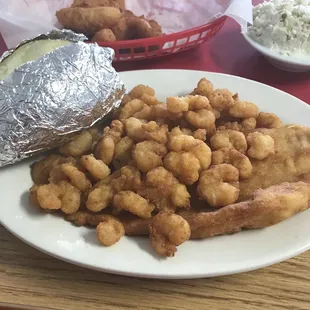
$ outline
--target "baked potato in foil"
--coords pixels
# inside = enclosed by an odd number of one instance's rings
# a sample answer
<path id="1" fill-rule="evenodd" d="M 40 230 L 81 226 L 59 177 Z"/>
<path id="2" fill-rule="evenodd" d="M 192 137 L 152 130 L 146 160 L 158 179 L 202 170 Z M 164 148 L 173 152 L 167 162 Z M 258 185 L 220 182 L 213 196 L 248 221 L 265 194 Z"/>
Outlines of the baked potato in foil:
<path id="1" fill-rule="evenodd" d="M 112 111 L 118 107 L 125 91 L 124 86 L 112 65 L 114 54 L 113 49 L 100 47 L 96 44 L 89 44 L 82 42 L 86 37 L 67 30 L 51 32 L 23 42 L 16 48 L 5 53 L 0 60 L 0 167 L 17 162 L 34 154 L 60 146 L 100 121 Z"/>

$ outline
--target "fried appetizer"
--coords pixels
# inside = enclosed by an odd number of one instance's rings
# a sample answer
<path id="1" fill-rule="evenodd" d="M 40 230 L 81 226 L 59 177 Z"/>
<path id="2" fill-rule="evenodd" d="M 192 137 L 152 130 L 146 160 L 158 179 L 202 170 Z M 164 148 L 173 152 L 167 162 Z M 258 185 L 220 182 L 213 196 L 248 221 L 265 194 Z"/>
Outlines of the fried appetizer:
<path id="1" fill-rule="evenodd" d="M 255 137 L 258 133 L 259 138 L 263 134 L 265 144 L 266 137 L 271 137 L 274 142 L 274 149 L 270 138 L 267 141 L 267 145 L 261 145 L 261 148 L 256 148 L 256 157 L 263 158 L 267 153 L 269 156 L 261 160 L 255 159 L 251 159 L 252 166 L 253 168 L 251 177 L 240 181 L 240 200 L 245 200 L 249 198 L 254 191 L 260 188 L 266 188 L 273 185 L 280 184 L 284 182 L 295 182 L 301 180 L 302 176 L 310 173 L 310 129 L 308 128 L 296 126 L 286 127 L 270 129 L 256 129 Z M 252 148 L 253 153 L 255 149 Z M 267 151 L 263 148 L 266 147 Z M 251 149 L 250 147 L 248 154 Z"/>
<path id="2" fill-rule="evenodd" d="M 191 238 L 196 239 L 205 238 L 219 235 L 235 233 L 243 229 L 253 229 L 262 228 L 274 225 L 292 216 L 297 213 L 305 210 L 309 208 L 310 190 L 310 185 L 303 182 L 295 183 L 284 183 L 270 187 L 266 189 L 261 189 L 254 192 L 250 200 L 230 205 L 213 212 L 204 212 L 196 213 L 186 216 L 186 214 L 183 215 L 191 227 Z"/>
<path id="3" fill-rule="evenodd" d="M 83 33 L 88 36 L 92 37 L 96 32 L 101 30 L 113 27 L 119 20 L 121 18 L 122 14 L 119 8 L 113 7 L 94 7 L 90 8 L 80 7 L 74 7 L 72 8 L 64 8 L 56 12 L 57 19 L 65 28 L 70 29 L 78 33 Z"/>
<path id="4" fill-rule="evenodd" d="M 170 213 L 160 212 L 152 220 L 149 226 L 150 234 L 150 240 L 152 248 L 156 251 L 156 253 L 162 256 L 173 257 L 177 249 L 176 247 L 180 245 L 190 238 L 191 232 L 190 226 L 186 220 L 180 216 L 175 214 Z"/>

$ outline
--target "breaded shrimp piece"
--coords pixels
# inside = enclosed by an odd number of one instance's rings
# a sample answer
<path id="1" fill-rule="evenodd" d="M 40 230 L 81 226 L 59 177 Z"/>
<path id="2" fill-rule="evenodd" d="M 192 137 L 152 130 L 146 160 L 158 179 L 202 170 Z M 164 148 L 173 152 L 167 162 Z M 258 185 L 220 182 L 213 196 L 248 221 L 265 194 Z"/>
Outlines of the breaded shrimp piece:
<path id="1" fill-rule="evenodd" d="M 187 185 L 193 184 L 198 180 L 201 167 L 199 161 L 195 155 L 189 152 L 178 153 L 173 151 L 167 154 L 164 158 L 163 163 L 164 161 L 164 167 L 171 172 L 172 172 L 175 177 L 179 179 L 183 183 Z"/>
<path id="2" fill-rule="evenodd" d="M 176 131 L 175 129 L 169 137 L 169 140 L 167 145 L 169 150 L 177 152 L 186 151 L 190 151 L 202 141 L 198 140 L 191 136 L 183 134 L 183 132 L 181 132 L 181 134 L 176 135 Z"/>
<path id="3" fill-rule="evenodd" d="M 140 84 L 136 86 L 129 92 L 129 94 L 132 98 L 136 98 L 140 99 L 144 94 L 155 97 L 155 90 L 147 85 Z"/>
<path id="4" fill-rule="evenodd" d="M 33 182 L 37 185 L 43 184 L 47 184 L 49 181 L 50 173 L 53 169 L 54 167 L 58 166 L 59 162 L 61 162 L 64 158 L 63 156 L 55 154 L 51 154 L 39 161 L 32 164 L 31 169 L 31 174 Z"/>
<path id="5" fill-rule="evenodd" d="M 189 111 L 185 113 L 185 118 L 190 124 L 196 128 L 204 129 L 208 129 L 213 127 L 215 123 L 215 116 L 213 112 L 209 110 L 204 109 L 200 109 L 202 110 Z"/>
<path id="6" fill-rule="evenodd" d="M 151 121 L 151 122 L 144 124 L 142 124 L 142 128 L 145 132 L 145 139 L 147 140 L 151 140 L 155 141 L 159 143 L 166 144 L 168 140 L 168 127 L 167 125 L 163 125 L 159 126 L 155 121 Z"/>
<path id="7" fill-rule="evenodd" d="M 89 171 L 92 177 L 96 180 L 101 180 L 110 175 L 111 171 L 109 167 L 102 161 L 97 159 L 91 154 L 92 155 L 85 155 L 81 157 L 81 163 L 84 168 L 88 171 Z"/>
<path id="8" fill-rule="evenodd" d="M 239 175 L 241 179 L 245 179 L 250 177 L 252 173 L 252 165 L 248 157 L 234 149 L 224 148 L 212 152 L 212 165 L 216 165 L 223 164 L 223 163 L 230 164 L 237 168 L 239 171 Z"/>
<path id="9" fill-rule="evenodd" d="M 173 257 L 177 249 L 176 247 L 180 245 L 190 238 L 191 231 L 188 223 L 180 216 L 175 214 L 164 212 L 160 212 L 153 218 L 149 226 L 150 234 L 150 240 L 152 248 L 156 251 L 156 253 L 162 256 Z"/>
<path id="10" fill-rule="evenodd" d="M 163 164 L 162 158 L 167 154 L 167 148 L 162 144 L 158 143 L 154 141 L 145 141 L 137 144 L 136 145 L 133 150 L 132 155 L 133 159 L 134 159 L 138 169 L 145 173 Z"/>
<path id="11" fill-rule="evenodd" d="M 174 113 L 179 113 L 184 112 L 189 110 L 189 103 L 181 97 L 168 97 L 166 100 L 167 104 L 167 108 L 169 112 Z"/>
<path id="12" fill-rule="evenodd" d="M 103 137 L 98 142 L 96 146 L 94 151 L 96 158 L 97 158 L 103 161 L 106 165 L 110 165 L 113 159 L 115 152 L 115 146 L 116 144 L 121 138 L 124 133 L 124 126 L 122 122 L 118 120 L 113 120 L 110 127 L 109 126 L 105 127 L 103 133 Z"/>
<path id="13" fill-rule="evenodd" d="M 126 122 L 124 122 L 127 135 L 132 139 L 139 142 L 145 140 L 145 131 L 142 127 L 142 125 L 146 123 L 145 121 L 132 117 L 129 118 L 124 121 Z"/>
<path id="14" fill-rule="evenodd" d="M 275 128 L 279 128 L 283 126 L 282 122 L 275 114 L 271 113 L 260 112 L 257 118 L 257 127 L 260 128 L 266 128 L 270 129 Z"/>
<path id="15" fill-rule="evenodd" d="M 115 149 L 113 161 L 113 165 L 115 168 L 119 168 L 127 164 L 131 159 L 132 149 L 134 145 L 134 140 L 127 136 L 125 136 L 116 144 Z"/>
<path id="16" fill-rule="evenodd" d="M 107 216 L 102 220 L 104 221 L 100 222 L 96 228 L 97 235 L 98 239 L 103 245 L 107 246 L 111 246 L 118 242 L 121 238 L 121 237 L 125 235 L 125 230 L 123 224 L 116 218 L 112 216 Z"/>
<path id="17" fill-rule="evenodd" d="M 192 95 L 200 95 L 208 97 L 213 91 L 213 85 L 210 81 L 205 78 L 203 78 L 198 82 L 197 86 L 192 93 Z"/>
<path id="18" fill-rule="evenodd" d="M 155 206 L 151 204 L 145 199 L 139 195 L 131 191 L 121 191 L 114 196 L 113 203 L 115 207 L 120 209 L 125 210 L 138 216 L 145 219 L 150 218 L 151 218 L 151 214 L 155 208 Z"/>
<path id="19" fill-rule="evenodd" d="M 211 166 L 209 170 L 206 170 L 201 173 L 197 189 L 198 196 L 202 199 L 206 200 L 211 207 L 219 208 L 230 204 L 236 202 L 239 196 L 239 171 L 234 166 L 227 164 L 221 164 L 219 165 Z"/>
<path id="20" fill-rule="evenodd" d="M 61 209 L 65 214 L 71 214 L 77 212 L 80 207 L 81 203 L 81 195 L 79 190 L 66 181 L 62 181 L 56 184 L 52 183 L 44 185 L 38 186 L 36 190 L 37 197 L 36 198 L 39 205 L 42 209 L 55 210 Z"/>
<path id="21" fill-rule="evenodd" d="M 87 209 L 88 209 L 93 212 L 98 212 L 108 207 L 112 201 L 114 192 L 113 191 L 112 187 L 109 185 L 101 185 L 90 192 L 87 199 L 86 204 Z"/>
<path id="22" fill-rule="evenodd" d="M 52 210 L 56 210 L 61 209 L 62 204 L 60 196 L 61 196 L 60 190 L 58 186 L 55 184 L 51 183 L 49 184 L 41 185 L 36 188 L 36 196 L 37 195 L 36 199 L 40 207 L 44 209 Z M 32 193 L 32 194 L 34 198 L 35 197 L 34 193 L 35 193 L 34 189 Z"/>
<path id="23" fill-rule="evenodd" d="M 205 170 L 208 169 L 211 163 L 211 160 L 212 154 L 211 150 L 207 144 L 201 141 L 195 146 L 194 146 L 190 153 L 193 153 L 199 161 L 201 169 L 201 170 Z"/>
<path id="24" fill-rule="evenodd" d="M 224 130 L 222 131 L 218 131 L 211 137 L 210 142 L 212 149 L 215 150 L 223 148 L 233 148 L 242 153 L 245 153 L 247 149 L 247 142 L 244 134 L 240 132 L 232 130 Z"/>
<path id="25" fill-rule="evenodd" d="M 247 153 L 251 158 L 259 159 L 257 160 L 262 160 L 271 155 L 275 153 L 275 145 L 274 141 L 272 137 L 259 132 L 252 132 L 254 133 L 250 133 L 247 137 L 247 141 L 249 146 Z"/>
<path id="26" fill-rule="evenodd" d="M 132 116 L 136 113 L 142 110 L 143 106 L 144 106 L 144 102 L 138 99 L 133 99 L 124 105 L 121 109 L 119 117 L 121 120 L 130 118 Z"/>
<path id="27" fill-rule="evenodd" d="M 241 119 L 253 117 L 256 118 L 259 114 L 259 108 L 254 104 L 250 102 L 246 101 L 238 101 L 240 100 L 236 101 L 234 105 L 229 108 L 229 111 L 228 111 L 231 116 L 235 118 L 243 118 Z"/>
<path id="28" fill-rule="evenodd" d="M 208 97 L 210 101 L 211 106 L 215 109 L 219 111 L 222 111 L 228 109 L 234 105 L 235 103 L 235 101 L 230 91 L 226 89 L 217 89 L 210 93 Z"/>
<path id="29" fill-rule="evenodd" d="M 92 186 L 91 182 L 87 179 L 86 175 L 82 172 L 76 167 L 73 164 L 69 163 L 65 163 L 67 164 L 62 164 L 61 167 L 62 171 L 66 174 L 74 186 L 75 186 L 80 190 L 83 192 L 84 192 L 90 189 Z"/>

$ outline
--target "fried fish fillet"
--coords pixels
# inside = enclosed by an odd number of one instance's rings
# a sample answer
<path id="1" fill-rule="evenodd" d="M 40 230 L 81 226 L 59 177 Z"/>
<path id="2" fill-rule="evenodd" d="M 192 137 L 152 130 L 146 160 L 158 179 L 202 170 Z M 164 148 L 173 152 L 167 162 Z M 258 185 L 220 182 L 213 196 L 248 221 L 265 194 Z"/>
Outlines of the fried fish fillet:
<path id="1" fill-rule="evenodd" d="M 191 228 L 191 239 L 196 239 L 205 238 L 218 235 L 229 234 L 238 232 L 242 229 L 253 229 L 266 227 L 274 225 L 296 214 L 309 208 L 310 196 L 310 184 L 303 182 L 297 182 L 293 183 L 283 183 L 279 185 L 272 186 L 266 189 L 260 189 L 254 192 L 251 200 L 241 202 L 227 206 L 213 212 L 203 212 L 193 213 L 185 212 L 181 214 L 188 222 Z"/>
<path id="2" fill-rule="evenodd" d="M 274 129 L 257 129 L 254 131 L 259 131 L 272 137 L 275 143 L 275 154 L 270 156 L 263 160 L 251 160 L 253 168 L 252 176 L 250 178 L 240 181 L 240 190 L 239 201 L 243 201 L 249 199 L 254 191 L 260 188 L 267 188 L 273 185 L 280 184 L 284 182 L 295 182 L 303 180 L 303 175 L 310 174 L 310 128 L 299 126 L 291 126 Z"/>
<path id="3" fill-rule="evenodd" d="M 151 219 L 145 219 L 139 218 L 128 214 L 126 215 L 120 215 L 120 219 L 123 225 L 125 230 L 125 234 L 130 236 L 133 235 L 133 236 L 148 235 L 149 233 L 149 224 L 151 224 Z M 110 215 L 106 214 L 94 214 L 87 211 L 79 211 L 75 213 L 67 216 L 64 218 L 78 226 L 97 226 L 101 222 L 105 220 Z"/>

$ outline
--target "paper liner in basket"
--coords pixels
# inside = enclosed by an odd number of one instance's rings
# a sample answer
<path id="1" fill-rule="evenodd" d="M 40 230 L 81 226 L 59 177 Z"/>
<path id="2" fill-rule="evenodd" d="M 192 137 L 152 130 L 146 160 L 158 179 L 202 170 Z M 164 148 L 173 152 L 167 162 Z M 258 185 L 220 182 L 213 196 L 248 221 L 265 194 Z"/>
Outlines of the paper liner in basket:
<path id="1" fill-rule="evenodd" d="M 185 30 L 205 24 L 224 15 L 232 17 L 240 24 L 242 29 L 245 30 L 248 23 L 252 22 L 252 0 L 145 0 L 127 0 L 125 3 L 127 9 L 131 10 L 137 15 L 144 15 L 148 18 L 156 19 L 162 27 L 164 33 L 169 34 Z M 57 21 L 55 12 L 61 8 L 68 7 L 72 4 L 73 0 L 32 0 L 14 1 L 0 0 L 0 25 L 1 33 L 8 47 L 14 47 L 22 40 L 45 32 L 62 26 Z"/>

